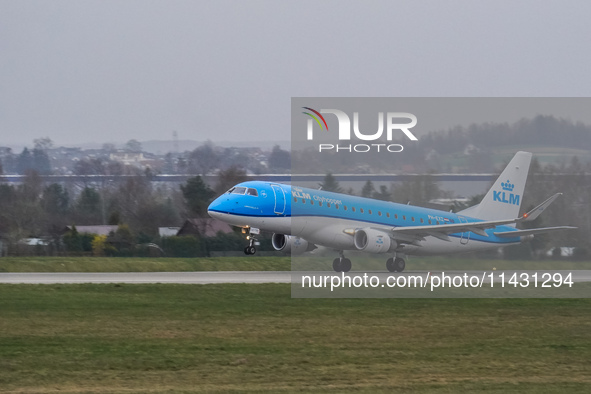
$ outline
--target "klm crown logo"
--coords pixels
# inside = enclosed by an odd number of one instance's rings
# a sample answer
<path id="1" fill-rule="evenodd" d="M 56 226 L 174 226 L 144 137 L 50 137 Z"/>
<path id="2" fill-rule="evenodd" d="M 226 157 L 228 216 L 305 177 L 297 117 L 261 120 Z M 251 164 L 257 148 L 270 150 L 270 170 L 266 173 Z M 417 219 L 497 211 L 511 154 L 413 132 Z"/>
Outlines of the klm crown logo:
<path id="1" fill-rule="evenodd" d="M 514 190 L 515 185 L 508 180 L 506 182 L 502 182 L 501 185 L 503 191 L 493 191 L 493 201 L 515 205 L 520 205 L 520 196 L 511 192 Z"/>
<path id="2" fill-rule="evenodd" d="M 501 183 L 503 190 L 511 192 L 513 191 L 515 185 L 510 183 L 510 182 L 508 179 L 507 182 L 506 182 Z"/>

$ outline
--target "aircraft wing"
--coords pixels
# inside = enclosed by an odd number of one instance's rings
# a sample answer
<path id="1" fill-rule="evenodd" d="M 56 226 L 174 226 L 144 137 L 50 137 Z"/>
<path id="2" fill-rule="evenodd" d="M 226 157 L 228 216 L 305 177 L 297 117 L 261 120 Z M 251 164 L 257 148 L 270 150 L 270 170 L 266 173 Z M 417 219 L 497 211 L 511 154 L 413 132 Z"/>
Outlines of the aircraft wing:
<path id="1" fill-rule="evenodd" d="M 425 236 L 432 236 L 446 241 L 450 241 L 448 234 L 466 232 L 472 232 L 479 235 L 488 236 L 488 235 L 484 230 L 497 227 L 496 226 L 515 223 L 521 219 L 511 219 L 492 221 L 487 221 L 467 223 L 460 223 L 436 225 L 421 226 L 397 227 L 390 229 L 394 238 L 404 241 L 409 238 L 413 240 L 423 240 Z"/>
<path id="2" fill-rule="evenodd" d="M 534 234 L 550 232 L 563 230 L 568 229 L 575 229 L 578 227 L 566 226 L 558 226 L 556 227 L 551 227 L 531 229 L 511 231 L 499 232 L 494 232 L 494 235 L 500 237 L 508 237 L 525 236 Z"/>
<path id="3" fill-rule="evenodd" d="M 528 221 L 535 220 L 561 193 L 557 193 L 546 200 L 527 213 L 518 218 L 510 219 L 463 223 L 422 226 L 396 227 L 391 229 L 393 237 L 403 242 L 415 243 L 424 239 L 425 236 L 432 236 L 445 241 L 450 241 L 448 234 L 466 232 L 471 232 L 488 238 L 488 235 L 485 230 L 501 225 L 511 224 L 523 221 Z M 531 234 L 535 234 L 535 230 L 544 230 L 536 232 L 543 232 L 574 228 L 575 227 L 564 226 L 557 227 L 527 230 L 519 230 L 495 233 L 493 234 L 503 237 L 512 237 Z"/>

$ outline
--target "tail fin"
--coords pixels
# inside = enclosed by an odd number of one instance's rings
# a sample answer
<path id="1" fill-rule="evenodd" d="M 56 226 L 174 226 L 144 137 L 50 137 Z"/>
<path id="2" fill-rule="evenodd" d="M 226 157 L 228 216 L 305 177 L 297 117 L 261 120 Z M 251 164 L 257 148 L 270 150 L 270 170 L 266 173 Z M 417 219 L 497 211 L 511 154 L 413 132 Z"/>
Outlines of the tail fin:
<path id="1" fill-rule="evenodd" d="M 518 151 L 488 192 L 479 205 L 471 207 L 466 210 L 458 213 L 484 220 L 500 220 L 518 218 L 520 207 L 522 200 L 532 155 L 528 152 Z"/>

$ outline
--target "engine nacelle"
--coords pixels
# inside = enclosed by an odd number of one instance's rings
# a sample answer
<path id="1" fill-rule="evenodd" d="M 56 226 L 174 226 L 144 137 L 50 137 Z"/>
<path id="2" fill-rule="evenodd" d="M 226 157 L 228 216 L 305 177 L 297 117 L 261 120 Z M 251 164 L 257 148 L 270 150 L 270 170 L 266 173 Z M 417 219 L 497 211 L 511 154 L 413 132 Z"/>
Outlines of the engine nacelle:
<path id="1" fill-rule="evenodd" d="M 316 248 L 316 246 L 303 239 L 302 238 L 288 235 L 274 233 L 272 237 L 272 245 L 275 250 L 293 254 L 298 255 Z"/>
<path id="2" fill-rule="evenodd" d="M 358 250 L 370 253 L 386 253 L 392 248 L 396 248 L 396 242 L 391 240 L 388 234 L 381 231 L 369 228 L 355 230 L 354 241 L 355 246 Z"/>

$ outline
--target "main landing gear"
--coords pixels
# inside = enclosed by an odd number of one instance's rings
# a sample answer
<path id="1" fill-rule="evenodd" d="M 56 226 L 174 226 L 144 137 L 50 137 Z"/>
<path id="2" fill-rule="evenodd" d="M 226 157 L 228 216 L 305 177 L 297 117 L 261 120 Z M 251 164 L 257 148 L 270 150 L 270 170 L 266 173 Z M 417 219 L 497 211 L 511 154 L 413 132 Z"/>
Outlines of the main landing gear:
<path id="1" fill-rule="evenodd" d="M 333 260 L 333 270 L 336 272 L 348 272 L 351 270 L 352 266 L 351 260 L 350 260 L 344 256 L 343 252 L 340 252 L 340 257 Z M 403 272 L 406 266 L 405 259 L 402 257 L 396 256 L 392 258 L 389 258 L 386 263 L 386 267 L 389 272 Z"/>
<path id="2" fill-rule="evenodd" d="M 400 272 L 404 271 L 405 267 L 405 259 L 401 257 L 396 257 L 392 258 L 389 258 L 386 263 L 386 267 L 389 272 Z"/>
<path id="3" fill-rule="evenodd" d="M 249 235 L 247 236 L 247 240 L 249 240 L 249 245 L 244 248 L 244 253 L 247 255 L 253 255 L 256 253 L 256 249 L 255 245 L 256 241 L 255 235 L 258 235 L 260 232 L 260 230 L 256 228 L 249 228 Z"/>
<path id="4" fill-rule="evenodd" d="M 348 272 L 350 271 L 352 267 L 352 263 L 350 259 L 345 258 L 343 253 L 341 251 L 340 253 L 340 257 L 334 259 L 333 264 L 333 270 L 336 272 Z"/>

